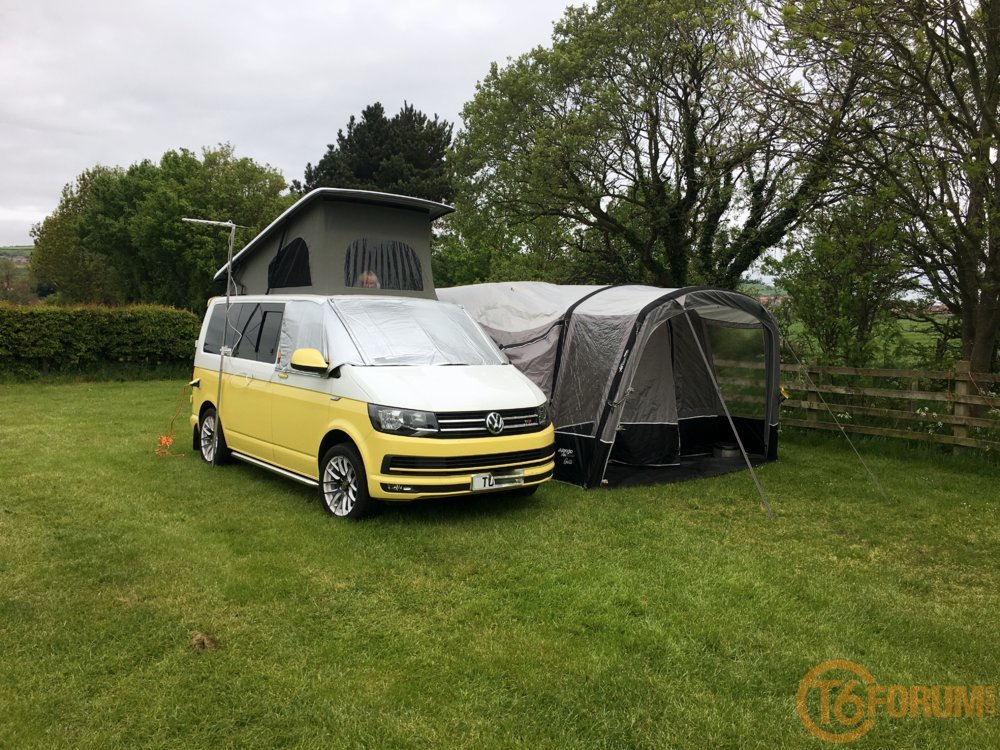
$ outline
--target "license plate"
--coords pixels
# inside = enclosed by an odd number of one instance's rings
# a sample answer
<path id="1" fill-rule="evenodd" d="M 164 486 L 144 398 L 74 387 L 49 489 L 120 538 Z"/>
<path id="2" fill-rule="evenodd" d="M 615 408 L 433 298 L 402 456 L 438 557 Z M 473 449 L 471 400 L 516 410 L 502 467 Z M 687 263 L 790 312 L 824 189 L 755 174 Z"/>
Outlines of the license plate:
<path id="1" fill-rule="evenodd" d="M 524 484 L 523 470 L 510 474 L 497 476 L 491 473 L 475 474 L 471 476 L 471 491 L 479 491 L 497 489 L 520 486 Z"/>

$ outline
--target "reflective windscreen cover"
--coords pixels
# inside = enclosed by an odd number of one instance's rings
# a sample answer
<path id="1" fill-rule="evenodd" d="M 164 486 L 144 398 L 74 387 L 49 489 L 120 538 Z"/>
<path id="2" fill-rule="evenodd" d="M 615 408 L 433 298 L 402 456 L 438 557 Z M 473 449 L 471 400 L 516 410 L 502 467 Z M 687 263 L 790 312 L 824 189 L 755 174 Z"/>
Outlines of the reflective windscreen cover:
<path id="1" fill-rule="evenodd" d="M 286 304 L 280 331 L 276 370 L 287 371 L 290 366 L 292 354 L 299 348 L 312 348 L 317 350 L 329 361 L 330 349 L 326 340 L 324 320 L 324 308 L 320 301 L 308 301 L 290 300 Z"/>
<path id="2" fill-rule="evenodd" d="M 359 298 L 333 298 L 330 303 L 367 365 L 507 365 L 507 359 L 473 319 L 460 306 L 436 301 L 405 298 Z"/>

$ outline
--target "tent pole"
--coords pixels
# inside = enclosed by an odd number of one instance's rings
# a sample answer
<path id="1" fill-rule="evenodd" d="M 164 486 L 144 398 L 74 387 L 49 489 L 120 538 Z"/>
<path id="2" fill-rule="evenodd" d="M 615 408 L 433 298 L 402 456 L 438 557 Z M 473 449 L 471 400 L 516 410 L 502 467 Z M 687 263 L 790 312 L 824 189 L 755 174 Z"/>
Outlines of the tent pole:
<path id="1" fill-rule="evenodd" d="M 762 486 L 747 453 L 721 391 L 706 353 L 696 332 L 689 313 L 686 309 L 683 314 L 687 321 L 706 368 L 706 372 L 716 392 L 745 462 L 753 480 L 761 500 L 761 504 L 765 511 L 769 520 L 775 520 L 775 515 L 767 500 Z"/>

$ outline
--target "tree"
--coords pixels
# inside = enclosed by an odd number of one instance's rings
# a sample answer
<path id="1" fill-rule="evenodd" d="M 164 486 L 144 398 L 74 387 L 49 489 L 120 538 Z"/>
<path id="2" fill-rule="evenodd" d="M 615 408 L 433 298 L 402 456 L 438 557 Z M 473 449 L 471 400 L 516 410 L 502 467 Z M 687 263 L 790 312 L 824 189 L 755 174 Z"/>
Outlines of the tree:
<path id="1" fill-rule="evenodd" d="M 855 198 L 814 213 L 803 232 L 779 261 L 773 262 L 768 270 L 790 295 L 791 314 L 803 323 L 806 331 L 818 344 L 819 359 L 825 363 L 861 367 L 871 365 L 878 335 L 891 329 L 894 322 L 893 310 L 902 303 L 905 293 L 913 288 L 911 276 L 904 264 L 900 246 L 904 233 L 897 218 L 885 209 L 887 200 Z"/>
<path id="2" fill-rule="evenodd" d="M 105 177 L 112 178 L 118 174 L 117 170 L 97 166 L 81 173 L 74 182 L 64 186 L 58 206 L 55 211 L 30 229 L 34 242 L 34 248 L 29 261 L 31 270 L 40 282 L 54 290 L 59 301 L 66 304 L 93 302 L 111 303 L 116 300 L 114 273 L 101 255 L 87 250 L 80 241 L 78 230 L 79 221 L 89 205 L 91 189 L 95 181 Z"/>
<path id="3" fill-rule="evenodd" d="M 819 0 L 788 7 L 787 18 L 807 45 L 833 53 L 844 49 L 863 63 L 865 88 L 875 106 L 871 114 L 854 122 L 858 144 L 844 173 L 858 176 L 856 190 L 863 191 L 868 184 L 888 182 L 894 188 L 889 197 L 893 210 L 906 218 L 906 259 L 922 272 L 924 283 L 960 319 L 963 356 L 970 360 L 973 371 L 989 371 L 995 366 L 1000 311 L 1000 124 L 1000 1 L 923 0 L 906 4 L 886 1 Z"/>
<path id="4" fill-rule="evenodd" d="M 226 263 L 227 238 L 221 230 L 181 222 L 183 217 L 229 220 L 246 228 L 238 230 L 238 241 L 247 242 L 290 205 L 291 197 L 281 194 L 287 186 L 281 174 L 246 157 L 237 158 L 231 145 L 221 145 L 214 149 L 204 149 L 201 159 L 187 149 L 166 152 L 157 165 L 147 159 L 124 170 L 110 171 L 97 175 L 90 185 L 87 205 L 77 224 L 83 247 L 116 270 L 116 294 L 123 302 L 151 302 L 202 310 L 206 298 L 222 288 L 211 280 L 215 272 Z"/>
<path id="5" fill-rule="evenodd" d="M 789 49 L 780 60 L 771 48 L 770 27 L 743 0 L 598 0 L 594 7 L 569 8 L 556 28 L 551 48 L 535 49 L 501 69 L 495 63 L 462 114 L 467 125 L 457 138 L 454 158 L 459 176 L 458 204 L 466 203 L 485 215 L 483 223 L 508 226 L 512 234 L 543 217 L 561 223 L 561 240 L 578 251 L 598 256 L 610 269 L 638 269 L 644 280 L 662 286 L 683 286 L 695 280 L 730 287 L 769 248 L 781 241 L 819 194 L 829 174 L 843 119 L 857 95 L 851 82 L 798 75 Z M 775 92 L 799 106 L 794 117 Z"/>
<path id="6" fill-rule="evenodd" d="M 573 256 L 564 250 L 562 231 L 558 222 L 545 218 L 519 228 L 518 232 L 512 232 L 508 226 L 501 224 L 492 225 L 481 220 L 482 216 L 474 212 L 466 211 L 459 205 L 455 214 L 449 214 L 442 223 L 443 230 L 435 239 L 432 247 L 435 283 L 442 287 L 466 284 L 517 279 L 528 279 L 546 281 L 553 283 L 585 283 L 591 280 Z"/>
<path id="7" fill-rule="evenodd" d="M 328 144 L 327 151 L 315 166 L 306 164 L 304 185 L 293 181 L 293 190 L 304 192 L 320 187 L 354 188 L 400 194 L 441 202 L 452 202 L 454 195 L 449 166 L 446 159 L 452 136 L 452 125 L 436 116 L 432 120 L 408 103 L 392 119 L 386 118 L 383 106 L 377 102 L 363 109 L 360 121 L 351 115 L 346 132 L 338 130 L 336 144 Z"/>

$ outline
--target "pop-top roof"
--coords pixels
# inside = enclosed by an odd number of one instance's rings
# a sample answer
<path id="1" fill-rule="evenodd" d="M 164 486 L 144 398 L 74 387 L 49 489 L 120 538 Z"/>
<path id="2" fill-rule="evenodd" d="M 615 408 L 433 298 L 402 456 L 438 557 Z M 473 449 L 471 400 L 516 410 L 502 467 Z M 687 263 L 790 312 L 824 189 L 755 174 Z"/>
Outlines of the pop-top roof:
<path id="1" fill-rule="evenodd" d="M 455 210 L 449 205 L 414 197 L 371 191 L 335 188 L 317 188 L 301 198 L 280 215 L 236 254 L 233 258 L 234 269 L 258 247 L 262 244 L 288 220 L 306 211 L 317 201 L 334 201 L 344 203 L 352 203 L 421 212 L 426 214 L 429 223 Z M 213 277 L 217 280 L 224 278 L 227 266 L 222 266 Z"/>

